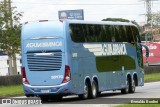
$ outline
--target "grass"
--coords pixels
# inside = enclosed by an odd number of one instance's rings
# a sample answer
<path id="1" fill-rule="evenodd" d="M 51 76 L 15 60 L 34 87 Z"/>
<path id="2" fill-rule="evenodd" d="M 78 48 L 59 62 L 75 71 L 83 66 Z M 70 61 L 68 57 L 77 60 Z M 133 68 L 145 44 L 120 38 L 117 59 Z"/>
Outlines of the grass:
<path id="1" fill-rule="evenodd" d="M 144 78 L 145 82 L 149 82 L 160 81 L 160 73 L 153 73 L 151 74 L 145 74 Z"/>
<path id="2" fill-rule="evenodd" d="M 23 89 L 22 85 L 18 85 L 14 86 L 0 86 L 0 97 L 13 96 L 19 95 L 23 95 Z"/>
<path id="3" fill-rule="evenodd" d="M 159 107 L 160 105 L 158 104 L 124 104 L 126 105 L 121 105 L 115 107 Z"/>

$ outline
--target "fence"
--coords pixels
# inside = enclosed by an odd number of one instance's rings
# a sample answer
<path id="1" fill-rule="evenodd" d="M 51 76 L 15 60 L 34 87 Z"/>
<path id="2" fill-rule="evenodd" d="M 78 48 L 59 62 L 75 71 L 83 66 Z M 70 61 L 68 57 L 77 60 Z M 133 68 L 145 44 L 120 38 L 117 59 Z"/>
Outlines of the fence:
<path id="1" fill-rule="evenodd" d="M 22 79 L 21 75 L 13 75 L 11 76 L 0 76 L 0 86 L 5 86 L 14 85 L 18 85 L 22 84 Z"/>
<path id="2" fill-rule="evenodd" d="M 144 70 L 145 74 L 158 73 L 159 72 L 160 74 L 160 66 L 147 66 L 149 67 L 144 67 Z"/>

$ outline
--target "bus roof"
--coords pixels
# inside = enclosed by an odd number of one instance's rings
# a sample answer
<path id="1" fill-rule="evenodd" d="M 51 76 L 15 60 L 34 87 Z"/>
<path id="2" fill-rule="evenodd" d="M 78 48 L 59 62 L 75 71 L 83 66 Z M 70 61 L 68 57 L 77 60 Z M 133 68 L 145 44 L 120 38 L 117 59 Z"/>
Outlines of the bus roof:
<path id="1" fill-rule="evenodd" d="M 69 23 L 78 24 L 98 24 L 111 25 L 120 25 L 133 26 L 138 27 L 136 25 L 130 22 L 123 22 L 115 21 L 117 22 L 111 21 L 91 21 L 77 20 L 63 20 Z"/>
<path id="2" fill-rule="evenodd" d="M 131 22 L 127 22 L 113 21 L 92 21 L 78 20 L 70 20 L 67 19 L 63 20 L 41 20 L 37 21 L 25 22 L 24 24 L 32 23 L 45 22 L 66 22 L 76 24 L 98 24 L 111 25 L 127 25 L 125 26 L 129 25 L 127 26 L 133 26 L 138 27 L 136 25 Z"/>

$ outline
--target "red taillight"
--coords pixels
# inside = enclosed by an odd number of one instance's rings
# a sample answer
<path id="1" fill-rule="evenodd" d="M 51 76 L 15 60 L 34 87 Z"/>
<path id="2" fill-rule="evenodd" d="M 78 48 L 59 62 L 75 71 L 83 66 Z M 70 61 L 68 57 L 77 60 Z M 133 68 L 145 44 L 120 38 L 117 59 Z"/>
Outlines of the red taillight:
<path id="1" fill-rule="evenodd" d="M 63 23 L 63 20 L 59 20 L 59 21 Z"/>
<path id="2" fill-rule="evenodd" d="M 65 71 L 64 78 L 62 82 L 63 83 L 65 83 L 71 80 L 70 69 L 70 67 L 66 65 L 65 67 Z"/>
<path id="3" fill-rule="evenodd" d="M 45 22 L 49 20 L 47 20 L 39 20 L 39 22 Z"/>
<path id="4" fill-rule="evenodd" d="M 26 76 L 25 67 L 22 67 L 21 69 L 22 73 L 22 77 L 24 85 L 25 84 L 29 84 L 29 81 L 28 81 Z"/>

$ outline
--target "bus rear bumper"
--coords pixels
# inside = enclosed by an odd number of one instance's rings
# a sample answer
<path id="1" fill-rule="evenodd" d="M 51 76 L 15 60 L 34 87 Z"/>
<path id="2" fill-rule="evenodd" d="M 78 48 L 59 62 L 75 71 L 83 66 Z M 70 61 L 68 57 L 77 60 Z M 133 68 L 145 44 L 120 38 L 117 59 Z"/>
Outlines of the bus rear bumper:
<path id="1" fill-rule="evenodd" d="M 70 89 L 71 82 L 66 82 L 68 83 L 59 84 L 61 85 L 51 86 L 32 86 L 27 84 L 23 84 L 24 92 L 25 95 L 28 96 L 32 96 L 47 95 L 55 95 L 59 94 L 63 95 L 70 94 L 72 93 Z"/>

